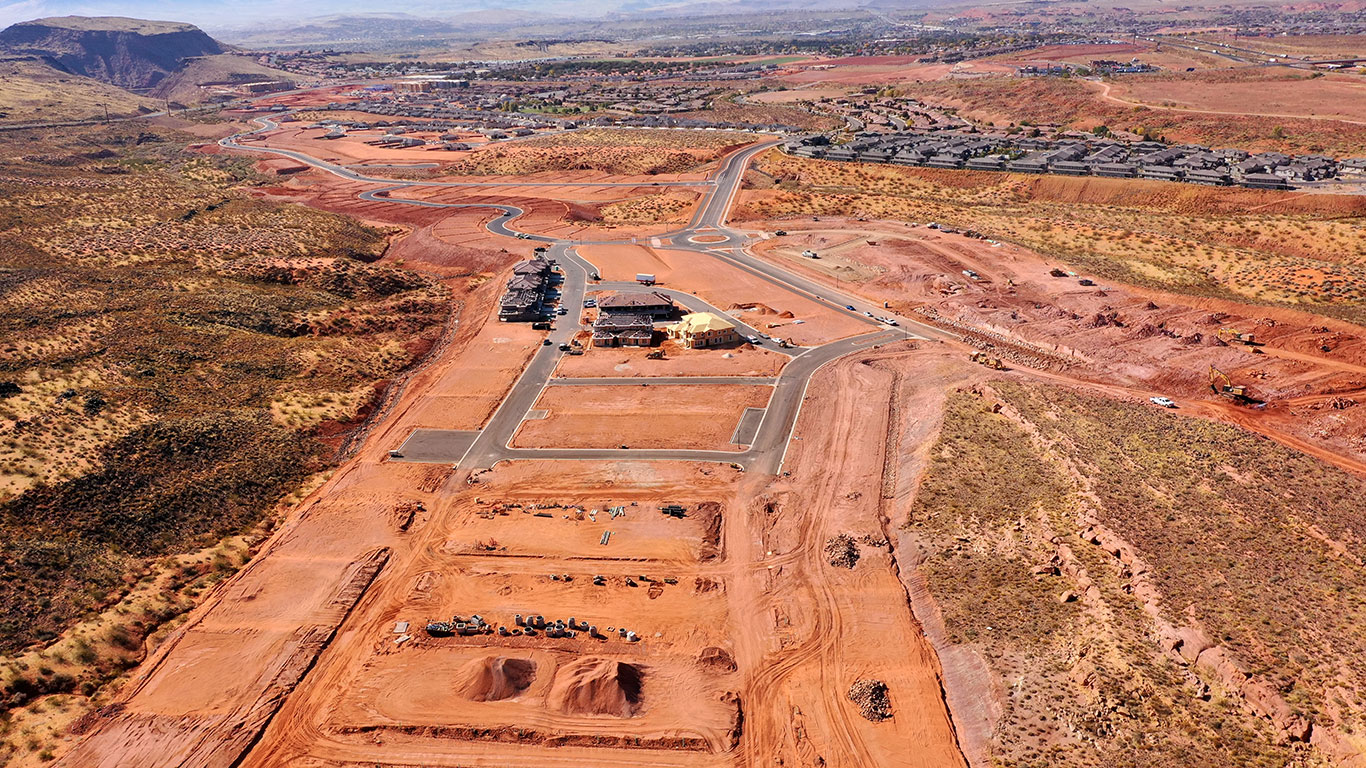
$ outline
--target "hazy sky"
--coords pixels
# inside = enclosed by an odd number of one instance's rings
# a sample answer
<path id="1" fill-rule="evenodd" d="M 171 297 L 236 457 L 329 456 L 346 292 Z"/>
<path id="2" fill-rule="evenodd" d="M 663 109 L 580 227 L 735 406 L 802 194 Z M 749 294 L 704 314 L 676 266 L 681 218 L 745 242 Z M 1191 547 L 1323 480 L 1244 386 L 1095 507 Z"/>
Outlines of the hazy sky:
<path id="1" fill-rule="evenodd" d="M 420 15 L 453 15 L 491 5 L 515 7 L 540 4 L 533 0 L 526 2 L 468 3 L 448 3 L 437 0 L 378 4 L 368 0 L 329 0 L 325 2 L 301 2 L 291 0 L 0 0 L 0 28 L 16 22 L 50 16 L 76 15 L 95 16 L 121 16 L 157 20 L 190 22 L 209 29 L 240 27 L 257 21 L 281 18 L 296 19 L 351 12 L 408 12 Z"/>

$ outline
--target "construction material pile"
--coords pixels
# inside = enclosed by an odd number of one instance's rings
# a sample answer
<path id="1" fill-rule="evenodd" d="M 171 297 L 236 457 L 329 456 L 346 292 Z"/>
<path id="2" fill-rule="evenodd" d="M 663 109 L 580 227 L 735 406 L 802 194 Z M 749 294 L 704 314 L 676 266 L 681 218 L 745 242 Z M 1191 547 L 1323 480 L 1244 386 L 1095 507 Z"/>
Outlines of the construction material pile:
<path id="1" fill-rule="evenodd" d="M 589 657 L 575 660 L 566 664 L 558 671 L 547 697 L 551 709 L 575 715 L 608 715 L 618 717 L 631 717 L 638 711 L 642 700 L 643 671 L 639 667 L 615 660 Z"/>
<path id="2" fill-rule="evenodd" d="M 536 668 L 535 662 L 529 659 L 487 656 L 470 661 L 461 669 L 455 688 L 458 694 L 471 701 L 495 701 L 513 698 L 528 689 L 535 678 Z"/>
<path id="3" fill-rule="evenodd" d="M 859 558 L 859 550 L 856 542 L 848 533 L 840 533 L 828 539 L 824 547 L 824 553 L 827 560 L 832 566 L 851 569 L 855 566 Z"/>
<path id="4" fill-rule="evenodd" d="M 860 679 L 853 684 L 848 692 L 848 698 L 859 707 L 860 713 L 867 719 L 874 722 L 882 721 L 892 717 L 892 710 L 886 684 L 879 680 L 871 679 Z"/>

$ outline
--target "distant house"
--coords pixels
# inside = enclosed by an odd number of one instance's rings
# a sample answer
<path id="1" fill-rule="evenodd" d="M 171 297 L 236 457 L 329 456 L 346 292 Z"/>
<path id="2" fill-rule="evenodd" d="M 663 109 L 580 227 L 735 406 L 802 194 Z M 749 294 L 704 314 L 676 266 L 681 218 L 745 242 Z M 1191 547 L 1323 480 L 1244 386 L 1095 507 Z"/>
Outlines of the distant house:
<path id="1" fill-rule="evenodd" d="M 670 339 L 678 340 L 684 347 L 692 349 L 727 345 L 739 342 L 740 336 L 734 324 L 712 313 L 702 312 L 685 315 L 678 323 L 668 326 L 666 330 Z"/>
<path id="2" fill-rule="evenodd" d="M 1005 157 L 999 156 L 989 156 L 974 158 L 967 161 L 966 168 L 974 170 L 1002 170 L 1005 166 Z"/>
<path id="3" fill-rule="evenodd" d="M 1137 172 L 1137 168 L 1134 164 L 1128 163 L 1103 163 L 1095 166 L 1093 170 L 1096 176 L 1116 178 L 1131 178 L 1135 176 Z"/>

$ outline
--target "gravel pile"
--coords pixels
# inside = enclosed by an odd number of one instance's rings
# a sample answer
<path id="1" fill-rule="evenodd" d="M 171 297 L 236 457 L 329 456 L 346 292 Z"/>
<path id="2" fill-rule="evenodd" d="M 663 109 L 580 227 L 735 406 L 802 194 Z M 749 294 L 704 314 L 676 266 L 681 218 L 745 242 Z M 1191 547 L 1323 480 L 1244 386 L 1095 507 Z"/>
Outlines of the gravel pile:
<path id="1" fill-rule="evenodd" d="M 848 693 L 848 698 L 857 705 L 863 717 L 874 722 L 882 721 L 892 717 L 892 712 L 886 684 L 879 680 L 869 679 L 860 679 L 851 686 Z"/>
<path id="2" fill-rule="evenodd" d="M 854 567 L 859 558 L 859 552 L 857 544 L 851 536 L 845 533 L 840 533 L 827 540 L 824 547 L 824 553 L 828 562 L 833 566 L 850 569 Z"/>

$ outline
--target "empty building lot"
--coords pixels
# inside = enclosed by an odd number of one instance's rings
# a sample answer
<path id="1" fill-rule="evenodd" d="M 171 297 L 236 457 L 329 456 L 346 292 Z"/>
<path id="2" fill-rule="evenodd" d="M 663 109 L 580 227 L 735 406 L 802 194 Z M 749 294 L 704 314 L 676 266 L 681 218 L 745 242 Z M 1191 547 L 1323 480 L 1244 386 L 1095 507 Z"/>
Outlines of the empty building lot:
<path id="1" fill-rule="evenodd" d="M 645 381 L 639 386 L 548 386 L 514 438 L 512 446 L 520 448 L 558 447 L 563 448 L 667 448 L 708 450 L 725 450 L 737 448 L 729 442 L 745 408 L 764 408 L 772 392 L 772 387 L 735 385 L 652 385 Z M 535 418 L 537 410 L 545 413 L 544 418 Z"/>

